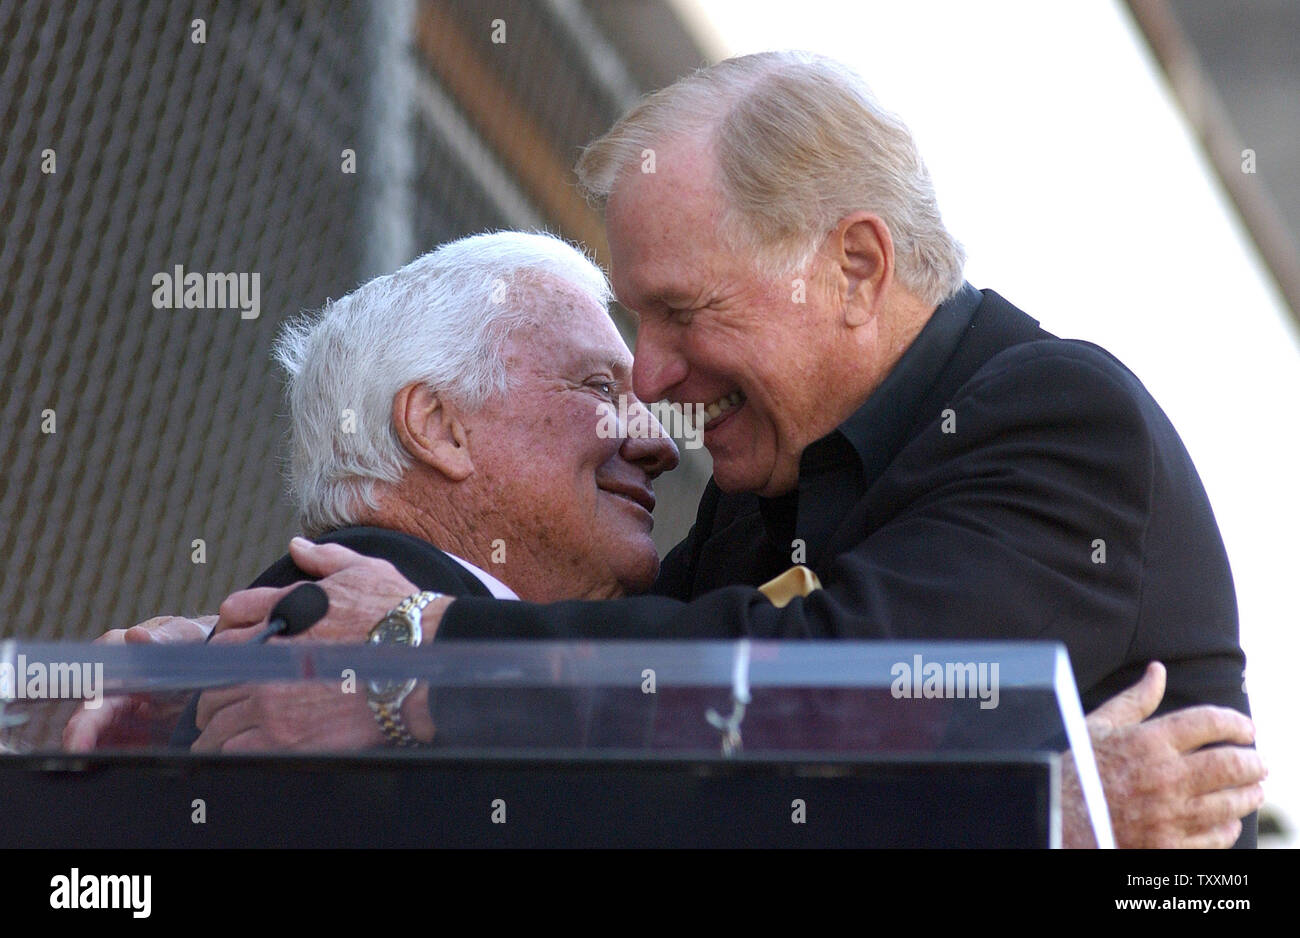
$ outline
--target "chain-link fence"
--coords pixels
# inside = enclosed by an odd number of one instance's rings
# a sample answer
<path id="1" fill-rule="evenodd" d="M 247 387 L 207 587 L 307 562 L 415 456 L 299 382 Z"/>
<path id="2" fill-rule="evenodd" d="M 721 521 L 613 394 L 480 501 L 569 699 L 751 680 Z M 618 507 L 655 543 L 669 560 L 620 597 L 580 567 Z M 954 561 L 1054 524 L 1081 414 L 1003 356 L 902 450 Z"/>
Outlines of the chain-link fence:
<path id="1" fill-rule="evenodd" d="M 632 91 L 612 49 L 604 48 L 579 3 L 502 0 L 488 15 L 477 2 L 308 2 L 179 4 L 165 0 L 31 2 L 0 0 L 0 104 L 5 138 L 0 164 L 0 362 L 3 368 L 0 494 L 0 614 L 9 637 L 88 638 L 159 613 L 210 611 L 282 552 L 296 525 L 283 490 L 284 406 L 268 350 L 281 322 L 447 239 L 487 228 L 542 225 L 586 241 L 600 234 L 566 178 L 579 147 L 610 124 Z M 660 534 L 664 541 L 681 532 L 693 505 L 688 494 Z M 191 298 L 182 287 L 191 273 L 201 273 L 204 292 Z M 492 42 L 496 19 L 508 29 L 508 42 Z"/>

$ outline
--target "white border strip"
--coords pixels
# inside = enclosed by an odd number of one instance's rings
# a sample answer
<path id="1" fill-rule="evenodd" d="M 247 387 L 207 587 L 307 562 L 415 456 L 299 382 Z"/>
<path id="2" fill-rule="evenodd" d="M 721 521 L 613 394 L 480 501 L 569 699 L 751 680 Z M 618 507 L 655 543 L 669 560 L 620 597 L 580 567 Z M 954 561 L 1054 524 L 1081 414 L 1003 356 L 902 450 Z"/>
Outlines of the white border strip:
<path id="1" fill-rule="evenodd" d="M 1085 803 L 1099 849 L 1115 849 L 1115 842 L 1107 805 L 1079 696 L 1067 653 L 1064 646 L 1058 646 L 1055 662 L 1055 684 L 1063 721 L 1073 756 Z"/>

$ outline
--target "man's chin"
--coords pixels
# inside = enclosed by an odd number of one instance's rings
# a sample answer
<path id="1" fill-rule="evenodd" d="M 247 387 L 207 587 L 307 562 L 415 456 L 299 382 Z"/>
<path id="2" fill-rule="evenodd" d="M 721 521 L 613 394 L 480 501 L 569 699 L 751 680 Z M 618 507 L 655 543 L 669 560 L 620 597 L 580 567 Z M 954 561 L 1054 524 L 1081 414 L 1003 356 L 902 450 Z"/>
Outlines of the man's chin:
<path id="1" fill-rule="evenodd" d="M 713 469 L 713 481 L 724 494 L 752 493 L 765 498 L 777 497 L 794 489 L 798 480 L 797 464 L 790 470 L 781 471 L 778 467 L 770 462 L 766 465 L 758 466 L 753 459 L 745 460 L 725 456 L 714 456 Z"/>
<path id="2" fill-rule="evenodd" d="M 616 565 L 617 577 L 623 595 L 636 595 L 648 592 L 653 585 L 658 574 L 660 563 L 658 555 L 651 544 L 649 552 L 641 548 L 631 555 L 622 563 Z"/>
<path id="3" fill-rule="evenodd" d="M 721 458 L 715 457 L 713 464 L 713 481 L 725 494 L 736 494 L 754 491 L 762 486 L 766 478 L 759 478 L 752 466 L 740 460 L 725 457 Z"/>

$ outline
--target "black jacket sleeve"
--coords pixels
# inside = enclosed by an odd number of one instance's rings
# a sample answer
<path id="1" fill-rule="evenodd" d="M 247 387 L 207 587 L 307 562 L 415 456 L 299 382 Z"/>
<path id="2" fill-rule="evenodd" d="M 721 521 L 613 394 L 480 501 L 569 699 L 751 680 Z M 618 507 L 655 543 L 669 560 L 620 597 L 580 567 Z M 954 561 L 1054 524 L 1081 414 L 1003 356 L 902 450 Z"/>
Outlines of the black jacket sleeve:
<path id="1" fill-rule="evenodd" d="M 319 543 L 338 543 L 364 555 L 387 560 L 420 589 L 441 592 L 454 595 L 487 596 L 489 591 L 468 571 L 436 547 L 410 535 L 381 528 L 357 526 L 332 532 L 318 539 Z M 261 573 L 249 587 L 285 587 L 301 581 L 317 579 L 301 571 L 287 553 Z M 189 748 L 201 734 L 195 722 L 199 694 L 194 694 L 181 715 L 170 741 L 170 746 Z M 431 712 L 435 706 L 431 697 Z"/>
<path id="2" fill-rule="evenodd" d="M 437 634 L 439 639 L 462 637 L 717 638 L 737 637 L 971 640 L 988 639 L 1058 639 L 1067 645 L 1082 692 L 1119 667 L 1134 639 L 1144 582 L 1147 525 L 1153 494 L 1152 420 L 1127 373 L 1103 352 L 1081 344 L 1054 342 L 1020 345 L 1000 355 L 963 386 L 952 402 L 956 430 L 945 434 L 940 418 L 916 433 L 877 483 L 870 503 L 893 506 L 886 521 L 863 517 L 862 505 L 849 507 L 818 572 L 825 588 L 778 610 L 749 584 L 713 590 L 687 603 L 655 595 L 600 602 L 563 602 L 544 606 L 459 599 L 449 607 Z M 1191 653 L 1230 653 L 1231 641 L 1211 641 Z"/>

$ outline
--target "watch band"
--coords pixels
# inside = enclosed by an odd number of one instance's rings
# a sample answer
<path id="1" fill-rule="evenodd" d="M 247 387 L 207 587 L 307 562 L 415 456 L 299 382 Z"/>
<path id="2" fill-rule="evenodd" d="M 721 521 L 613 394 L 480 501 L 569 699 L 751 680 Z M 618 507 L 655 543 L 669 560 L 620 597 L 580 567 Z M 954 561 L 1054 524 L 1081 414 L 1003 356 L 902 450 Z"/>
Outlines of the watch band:
<path id="1" fill-rule="evenodd" d="M 412 611 L 421 612 L 431 603 L 446 594 L 434 591 L 422 591 L 406 598 L 393 609 L 391 613 L 407 614 Z"/>
<path id="2" fill-rule="evenodd" d="M 368 699 L 368 703 L 380 727 L 389 743 L 399 747 L 419 747 L 423 744 L 410 733 L 401 717 L 400 710 L 396 708 L 391 708 L 385 703 L 372 699 Z"/>
<path id="3" fill-rule="evenodd" d="M 410 733 L 400 713 L 400 707 L 415 682 L 411 681 L 405 692 L 394 700 L 379 699 L 371 693 L 367 693 L 367 702 L 381 730 L 389 743 L 399 747 L 417 747 L 424 745 Z M 399 615 L 414 620 L 414 625 L 418 633 L 420 613 L 431 603 L 446 594 L 433 591 L 423 591 L 412 595 L 401 601 L 381 622 L 394 615 Z"/>

